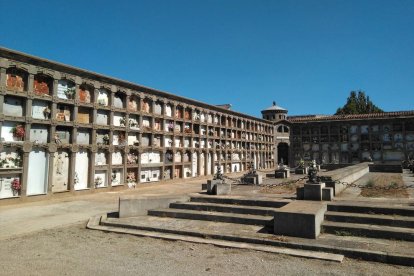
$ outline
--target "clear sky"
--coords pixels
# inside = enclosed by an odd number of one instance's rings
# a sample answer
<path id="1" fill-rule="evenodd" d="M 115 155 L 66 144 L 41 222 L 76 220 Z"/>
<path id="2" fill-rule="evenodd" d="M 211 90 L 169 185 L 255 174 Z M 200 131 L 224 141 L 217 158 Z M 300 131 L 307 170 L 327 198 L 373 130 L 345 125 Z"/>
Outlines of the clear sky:
<path id="1" fill-rule="evenodd" d="M 271 105 L 274 99 L 278 105 L 288 109 L 290 115 L 309 114 L 331 114 L 344 104 L 351 90 L 364 90 L 378 106 L 387 111 L 414 110 L 414 0 L 323 0 L 281 0 L 173 0 L 127 1 L 123 0 L 65 1 L 0 0 L 0 46 L 13 49 L 198 100 L 213 104 L 231 103 L 234 110 L 258 116 L 261 110 Z"/>

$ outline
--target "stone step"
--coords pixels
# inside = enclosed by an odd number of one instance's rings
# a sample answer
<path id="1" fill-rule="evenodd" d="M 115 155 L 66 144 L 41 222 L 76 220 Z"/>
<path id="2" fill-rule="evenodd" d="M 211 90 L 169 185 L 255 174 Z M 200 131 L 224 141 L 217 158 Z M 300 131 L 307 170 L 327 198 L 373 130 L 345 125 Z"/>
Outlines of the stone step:
<path id="1" fill-rule="evenodd" d="M 269 233 L 261 231 L 262 227 L 259 226 L 195 220 L 177 219 L 166 217 L 143 216 L 126 218 L 123 219 L 104 217 L 92 220 L 88 224 L 89 229 L 93 221 L 99 227 L 115 227 L 119 233 L 125 233 L 132 234 L 129 230 L 137 230 L 148 231 L 148 233 L 162 233 L 178 235 L 182 235 L 182 237 L 192 237 L 203 238 L 207 241 L 216 240 L 220 240 L 270 246 L 274 246 L 280 248 L 285 248 L 315 251 L 315 255 L 319 252 L 327 252 L 335 254 L 342 254 L 347 257 L 371 261 L 410 266 L 414 265 L 414 256 L 411 249 L 410 242 L 381 240 L 382 239 L 375 239 L 351 237 L 345 240 L 340 237 L 328 234 L 314 240 L 279 236 Z M 102 228 L 103 231 L 111 231 L 107 228 Z M 367 243 L 371 246 L 367 249 Z"/>
<path id="2" fill-rule="evenodd" d="M 338 212 L 329 211 L 325 213 L 325 220 L 329 221 L 338 222 L 365 224 L 381 225 L 395 227 L 414 228 L 414 218 L 410 217 L 399 216 L 391 215 L 365 214 Z"/>
<path id="3" fill-rule="evenodd" d="M 216 222 L 221 222 L 242 224 L 255 225 L 259 225 L 264 226 L 273 227 L 273 223 L 274 219 L 273 216 L 264 216 L 241 214 L 237 214 L 217 212 L 200 211 L 192 210 L 175 209 L 171 208 L 167 208 L 165 209 L 161 209 L 149 210 L 148 213 L 149 216 L 167 217 L 174 218 L 196 220 L 200 220 Z"/>
<path id="4" fill-rule="evenodd" d="M 354 236 L 369 237 L 383 239 L 391 239 L 409 241 L 414 241 L 414 229 L 376 225 L 340 222 L 324 221 L 322 225 L 323 232 L 337 235 L 342 236 Z"/>
<path id="5" fill-rule="evenodd" d="M 239 205 L 248 206 L 254 206 L 274 208 L 278 208 L 282 207 L 291 202 L 291 200 L 286 200 L 282 199 L 278 200 L 258 199 L 236 198 L 223 197 L 201 196 L 192 196 L 190 199 L 191 202 L 202 202 L 206 203 L 225 204 Z"/>
<path id="6" fill-rule="evenodd" d="M 231 213 L 244 214 L 256 215 L 265 216 L 273 216 L 274 212 L 277 208 L 254 206 L 233 205 L 229 204 L 222 204 L 199 202 L 187 202 L 183 203 L 171 203 L 169 208 L 181 209 L 202 211 L 219 212 Z"/>
<path id="7" fill-rule="evenodd" d="M 414 207 L 406 206 L 403 207 L 399 206 L 374 206 L 349 204 L 333 203 L 328 203 L 328 211 L 340 212 L 355 213 L 375 214 L 394 215 L 405 216 L 410 217 L 414 217 Z"/>

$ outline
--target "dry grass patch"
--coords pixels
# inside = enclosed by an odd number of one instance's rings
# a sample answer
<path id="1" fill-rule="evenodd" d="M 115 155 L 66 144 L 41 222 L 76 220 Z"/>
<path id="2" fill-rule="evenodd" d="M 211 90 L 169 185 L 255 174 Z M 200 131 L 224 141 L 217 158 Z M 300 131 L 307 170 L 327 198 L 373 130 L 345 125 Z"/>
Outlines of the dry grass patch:
<path id="1" fill-rule="evenodd" d="M 405 185 L 402 178 L 402 175 L 398 173 L 372 173 L 369 179 L 365 184 L 365 188 L 361 188 L 361 195 L 365 197 L 376 197 L 399 198 L 408 198 L 408 194 L 407 189 L 395 189 Z"/>

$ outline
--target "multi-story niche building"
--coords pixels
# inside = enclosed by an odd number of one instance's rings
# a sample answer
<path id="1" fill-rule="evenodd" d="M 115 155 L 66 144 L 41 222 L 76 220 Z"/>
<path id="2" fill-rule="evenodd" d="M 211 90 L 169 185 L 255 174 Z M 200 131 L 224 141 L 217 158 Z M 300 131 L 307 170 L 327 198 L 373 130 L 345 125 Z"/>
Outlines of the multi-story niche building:
<path id="1" fill-rule="evenodd" d="M 66 192 L 81 193 L 116 189 L 146 182 L 189 178 L 214 174 L 218 164 L 224 173 L 246 171 L 253 165 L 257 168 L 274 168 L 274 128 L 272 122 L 232 111 L 225 108 L 207 104 L 128 82 L 7 49 L 0 47 L 0 199 L 23 200 L 33 196 L 47 197 Z"/>
<path id="2" fill-rule="evenodd" d="M 284 108 L 277 105 L 274 101 L 273 105 L 261 111 L 263 119 L 268 120 L 273 122 L 274 126 L 274 137 L 275 145 L 274 149 L 275 161 L 277 161 L 277 164 L 281 164 L 288 165 L 290 160 L 289 156 L 290 138 L 290 123 L 287 119 L 288 110 Z"/>
<path id="3" fill-rule="evenodd" d="M 283 162 L 295 167 L 301 160 L 309 161 L 314 160 L 321 164 L 334 163 L 356 163 L 366 161 L 372 161 L 378 163 L 395 163 L 414 158 L 414 111 L 389 112 L 369 114 L 351 115 L 337 115 L 329 116 L 321 115 L 287 116 L 287 110 L 278 106 L 274 102 L 273 106 L 262 111 L 263 119 L 274 121 L 275 129 L 276 156 L 278 163 Z"/>

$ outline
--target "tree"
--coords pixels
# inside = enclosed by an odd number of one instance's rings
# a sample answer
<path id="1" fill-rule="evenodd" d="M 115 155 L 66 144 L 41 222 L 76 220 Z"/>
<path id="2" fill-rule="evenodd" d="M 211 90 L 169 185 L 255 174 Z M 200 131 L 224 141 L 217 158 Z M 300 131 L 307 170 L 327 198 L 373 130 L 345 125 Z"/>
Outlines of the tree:
<path id="1" fill-rule="evenodd" d="M 351 91 L 346 103 L 342 108 L 338 108 L 335 114 L 335 115 L 358 114 L 377 113 L 384 112 L 384 111 L 372 103 L 372 102 L 369 97 L 365 95 L 365 92 L 361 91 L 355 92 L 357 91 Z"/>

